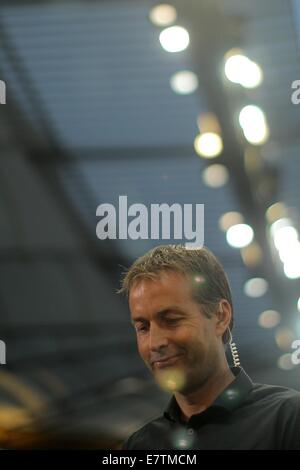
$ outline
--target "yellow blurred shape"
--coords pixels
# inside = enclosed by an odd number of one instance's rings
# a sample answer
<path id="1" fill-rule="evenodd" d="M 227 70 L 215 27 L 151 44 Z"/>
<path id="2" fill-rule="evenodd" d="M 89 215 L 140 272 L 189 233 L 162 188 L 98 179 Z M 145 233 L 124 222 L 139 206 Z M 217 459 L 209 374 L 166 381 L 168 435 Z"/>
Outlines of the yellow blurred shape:
<path id="1" fill-rule="evenodd" d="M 221 130 L 220 125 L 218 119 L 214 113 L 202 113 L 198 118 L 197 122 L 200 134 L 201 133 L 202 134 L 206 133 L 210 133 L 221 134 Z"/>
<path id="2" fill-rule="evenodd" d="M 159 371 L 158 377 L 157 379 L 158 383 L 163 390 L 173 393 L 173 392 L 181 390 L 185 384 L 185 378 L 184 374 L 180 369 L 176 368 L 167 368 L 169 369 Z"/>
<path id="3" fill-rule="evenodd" d="M 25 425 L 30 424 L 31 420 L 30 414 L 23 408 L 9 405 L 0 405 L 0 428 L 7 430 L 11 430 L 17 427 Z"/>
<path id="4" fill-rule="evenodd" d="M 224 186 L 228 181 L 229 177 L 229 173 L 227 169 L 224 165 L 220 164 L 214 164 L 210 165 L 204 170 L 202 174 L 202 178 L 205 184 L 210 187 L 214 188 L 218 188 Z"/>
<path id="5" fill-rule="evenodd" d="M 177 12 L 174 6 L 173 6 L 169 4 L 158 4 L 152 8 L 149 14 L 149 17 L 153 24 L 157 25 L 158 26 L 168 26 L 170 25 L 176 20 L 177 16 Z"/>
<path id="6" fill-rule="evenodd" d="M 275 222 L 275 221 L 279 219 L 284 218 L 287 216 L 287 209 L 283 202 L 277 202 L 272 205 L 267 209 L 266 213 L 266 217 L 267 221 L 271 224 Z"/>
<path id="7" fill-rule="evenodd" d="M 241 249 L 241 254 L 244 264 L 248 267 L 254 267 L 260 264 L 262 260 L 262 251 L 260 247 L 257 242 L 253 241 L 251 244 Z"/>
<path id="8" fill-rule="evenodd" d="M 6 391 L 32 412 L 39 412 L 44 409 L 46 404 L 40 395 L 26 384 L 18 377 L 11 373 L 1 370 L 0 373 L 0 387 Z"/>
<path id="9" fill-rule="evenodd" d="M 278 329 L 275 334 L 275 338 L 277 346 L 284 351 L 290 351 L 291 349 L 291 345 L 295 338 L 293 331 L 290 328 L 286 327 L 281 327 L 283 328 L 278 328 Z"/>
<path id="10" fill-rule="evenodd" d="M 245 169 L 247 173 L 252 174 L 257 172 L 262 169 L 263 165 L 262 160 L 256 148 L 254 147 L 249 147 L 245 150 L 244 157 L 244 163 Z"/>
<path id="11" fill-rule="evenodd" d="M 258 321 L 259 325 L 264 328 L 273 328 L 277 326 L 280 322 L 281 318 L 281 314 L 276 311 L 272 310 L 267 310 L 263 312 L 259 315 Z"/>
<path id="12" fill-rule="evenodd" d="M 242 215 L 238 212 L 232 211 L 224 214 L 220 217 L 219 222 L 219 226 L 222 231 L 226 232 L 230 227 L 234 225 L 243 223 L 244 219 Z"/>

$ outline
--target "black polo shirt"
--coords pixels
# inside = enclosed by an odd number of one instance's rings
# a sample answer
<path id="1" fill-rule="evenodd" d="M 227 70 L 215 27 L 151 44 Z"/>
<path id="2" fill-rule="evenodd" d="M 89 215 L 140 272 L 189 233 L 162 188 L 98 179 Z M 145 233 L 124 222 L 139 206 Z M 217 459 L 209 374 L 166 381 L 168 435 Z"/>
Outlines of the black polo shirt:
<path id="1" fill-rule="evenodd" d="M 192 416 L 187 422 L 182 422 L 179 406 L 173 396 L 163 415 L 147 424 L 131 436 L 123 445 L 123 449 L 162 450 L 174 449 L 187 450 L 213 450 L 296 449 L 300 450 L 300 393 L 284 387 L 254 384 L 242 368 L 230 368 L 235 376 L 234 380 L 205 411 Z"/>

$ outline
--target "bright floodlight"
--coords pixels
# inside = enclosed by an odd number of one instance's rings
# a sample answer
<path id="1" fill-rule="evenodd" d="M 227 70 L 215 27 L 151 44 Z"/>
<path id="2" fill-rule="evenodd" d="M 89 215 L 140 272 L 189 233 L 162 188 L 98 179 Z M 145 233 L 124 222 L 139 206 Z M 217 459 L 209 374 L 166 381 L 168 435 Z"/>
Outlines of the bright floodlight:
<path id="1" fill-rule="evenodd" d="M 171 77 L 170 84 L 173 91 L 179 94 L 188 94 L 192 93 L 197 89 L 198 85 L 198 79 L 196 74 L 190 71 L 186 70 L 187 71 L 181 71 L 175 74 Z"/>
<path id="2" fill-rule="evenodd" d="M 300 256 L 300 243 L 297 239 L 297 241 L 292 241 L 287 244 L 280 246 L 278 252 L 280 260 L 285 264 L 285 263 L 289 264 L 290 260 L 293 264 L 293 259 Z"/>
<path id="3" fill-rule="evenodd" d="M 298 233 L 296 229 L 292 226 L 285 226 L 287 227 L 282 227 L 277 230 L 276 231 L 274 235 L 274 243 L 275 247 L 279 250 L 284 247 L 292 244 L 293 245 L 297 244 L 298 237 Z"/>
<path id="4" fill-rule="evenodd" d="M 239 115 L 239 122 L 244 134 L 246 139 L 251 143 L 255 145 L 260 145 L 266 142 L 269 136 L 269 132 L 265 116 L 263 112 L 259 107 L 253 105 L 249 105 L 244 107 L 241 111 Z"/>
<path id="5" fill-rule="evenodd" d="M 175 7 L 171 5 L 167 4 L 160 4 L 153 7 L 150 12 L 149 17 L 153 24 L 157 25 L 158 26 L 167 26 L 171 25 L 175 21 L 177 17 L 177 13 Z"/>
<path id="6" fill-rule="evenodd" d="M 292 222 L 292 220 L 286 217 L 283 217 L 278 219 L 274 222 L 273 222 L 270 228 L 271 235 L 274 237 L 275 236 L 277 231 L 284 227 L 288 227 L 293 225 Z"/>
<path id="7" fill-rule="evenodd" d="M 194 144 L 195 150 L 199 155 L 205 158 L 213 158 L 219 156 L 223 149 L 223 145 L 222 138 L 217 134 L 213 132 L 207 132 L 198 135 L 195 140 Z"/>
<path id="8" fill-rule="evenodd" d="M 254 235 L 253 230 L 249 225 L 245 224 L 237 224 L 229 228 L 226 234 L 226 238 L 229 245 L 235 248 L 242 248 L 248 245 L 252 242 Z"/>
<path id="9" fill-rule="evenodd" d="M 231 82 L 240 84 L 246 88 L 254 88 L 258 86 L 262 81 L 262 71 L 258 64 L 251 60 L 247 57 L 240 54 L 230 56 L 226 61 L 225 66 L 225 75 Z"/>
<path id="10" fill-rule="evenodd" d="M 300 278 L 300 253 L 295 253 L 293 257 L 288 259 L 284 263 L 284 272 L 287 278 L 292 279 L 296 279 Z"/>
<path id="11" fill-rule="evenodd" d="M 177 52 L 183 51 L 188 47 L 189 43 L 189 35 L 188 31 L 184 28 L 179 26 L 173 26 L 163 30 L 160 34 L 159 39 L 162 47 L 167 51 L 172 53 Z"/>
<path id="12" fill-rule="evenodd" d="M 295 279 L 300 278 L 300 247 L 299 236 L 298 232 L 295 227 L 293 227 L 291 219 L 286 218 L 282 218 L 277 220 L 271 225 L 270 230 L 271 235 L 272 235 L 275 247 L 277 248 L 280 260 L 284 263 L 284 270 L 285 274 L 288 278 Z"/>

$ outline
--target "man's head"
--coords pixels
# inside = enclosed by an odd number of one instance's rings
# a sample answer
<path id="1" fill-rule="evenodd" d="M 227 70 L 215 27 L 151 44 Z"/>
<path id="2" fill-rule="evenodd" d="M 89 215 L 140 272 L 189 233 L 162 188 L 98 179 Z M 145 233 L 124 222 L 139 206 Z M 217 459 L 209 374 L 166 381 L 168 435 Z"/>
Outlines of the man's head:
<path id="1" fill-rule="evenodd" d="M 232 303 L 230 289 L 224 270 L 213 254 L 208 249 L 189 250 L 181 246 L 164 245 L 155 248 L 137 260 L 125 275 L 120 292 L 127 294 L 133 323 L 136 331 L 139 354 L 156 377 L 162 371 L 174 368 L 184 373 L 185 390 L 195 389 L 207 380 L 224 356 L 224 345 L 227 341 L 228 328 L 233 328 Z"/>

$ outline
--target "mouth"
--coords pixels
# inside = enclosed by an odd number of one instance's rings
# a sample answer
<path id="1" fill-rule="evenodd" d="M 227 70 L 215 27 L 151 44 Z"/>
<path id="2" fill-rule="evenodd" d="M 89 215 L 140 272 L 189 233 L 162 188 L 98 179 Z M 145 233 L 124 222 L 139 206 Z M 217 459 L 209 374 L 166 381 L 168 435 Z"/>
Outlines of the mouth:
<path id="1" fill-rule="evenodd" d="M 181 358 L 181 353 L 180 355 L 176 355 L 168 357 L 153 361 L 151 363 L 152 368 L 156 367 L 159 369 L 160 369 L 174 365 L 177 361 L 180 356 Z"/>

